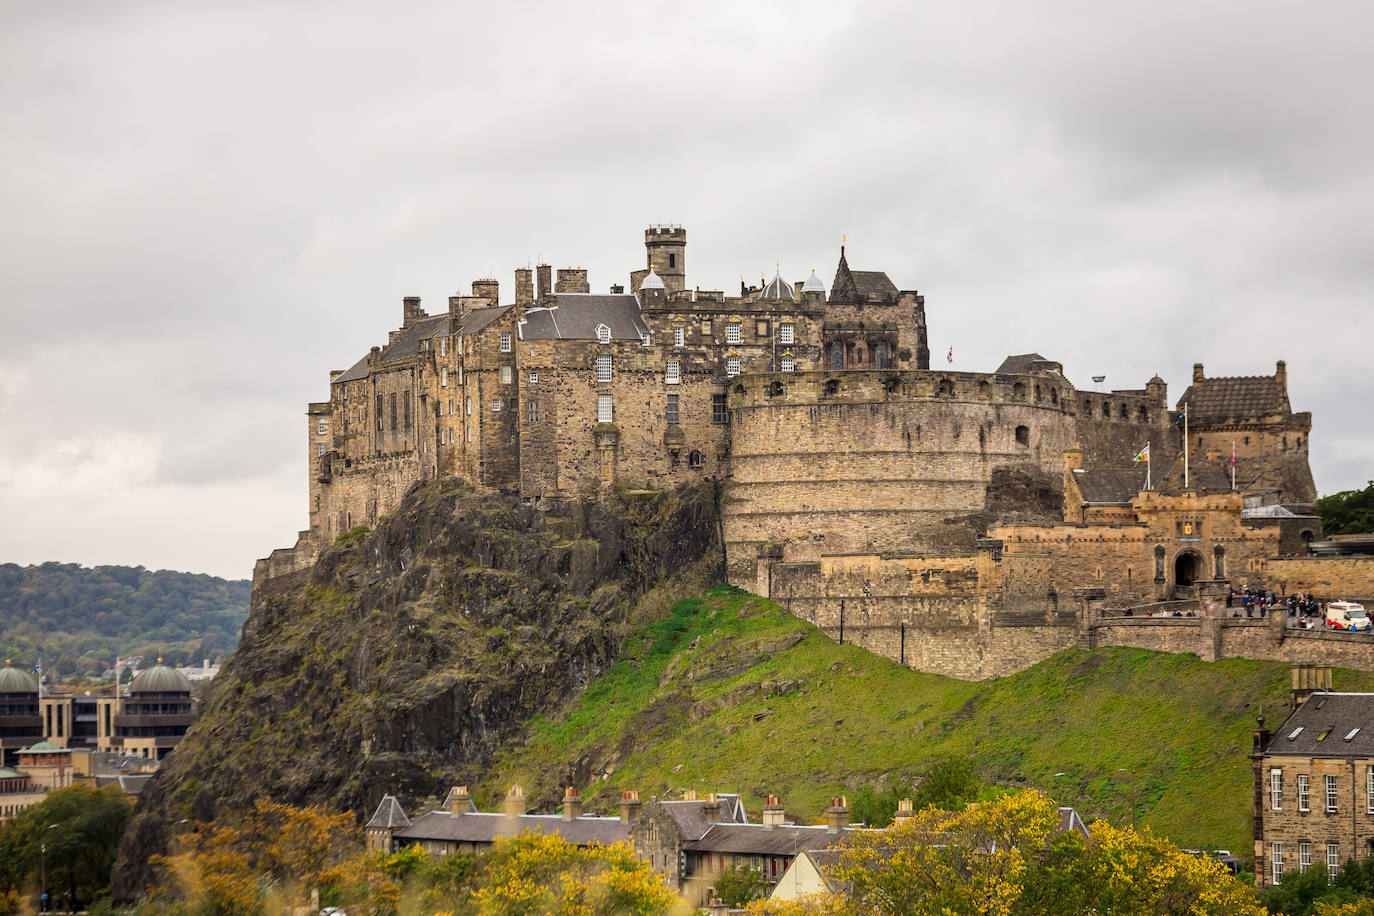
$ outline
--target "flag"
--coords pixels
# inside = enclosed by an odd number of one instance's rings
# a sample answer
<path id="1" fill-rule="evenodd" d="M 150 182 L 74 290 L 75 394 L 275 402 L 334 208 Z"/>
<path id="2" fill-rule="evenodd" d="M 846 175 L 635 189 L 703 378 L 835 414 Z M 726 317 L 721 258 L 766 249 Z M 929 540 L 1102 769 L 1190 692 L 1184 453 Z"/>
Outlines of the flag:
<path id="1" fill-rule="evenodd" d="M 1182 425 L 1187 417 L 1187 406 L 1184 405 L 1179 414 L 1175 422 L 1176 426 Z"/>
<path id="2" fill-rule="evenodd" d="M 947 355 L 947 363 L 952 364 L 953 360 L 953 349 L 952 344 L 949 348 Z"/>
<path id="3" fill-rule="evenodd" d="M 1137 462 L 1144 461 L 1149 461 L 1149 443 L 1134 456 L 1132 460 Z"/>
<path id="4" fill-rule="evenodd" d="M 1234 449 L 1234 443 L 1231 447 L 1230 460 L 1230 464 L 1233 469 L 1236 464 L 1236 457 Z"/>

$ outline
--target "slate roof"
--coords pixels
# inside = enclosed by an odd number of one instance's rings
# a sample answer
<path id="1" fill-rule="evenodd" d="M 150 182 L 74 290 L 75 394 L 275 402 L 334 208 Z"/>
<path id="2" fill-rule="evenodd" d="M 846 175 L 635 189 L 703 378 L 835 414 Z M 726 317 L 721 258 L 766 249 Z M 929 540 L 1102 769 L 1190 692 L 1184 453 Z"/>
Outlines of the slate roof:
<path id="1" fill-rule="evenodd" d="M 393 796 L 389 794 L 383 796 L 374 814 L 364 829 L 388 829 L 393 830 L 411 825 L 411 821 L 404 811 L 398 800 Z"/>
<path id="2" fill-rule="evenodd" d="M 1027 353 L 1029 354 L 1012 355 L 1008 356 L 997 369 L 995 373 L 1025 373 L 1033 362 L 1046 361 L 1045 357 L 1037 353 Z"/>
<path id="3" fill-rule="evenodd" d="M 1072 476 L 1080 492 L 1083 502 L 1091 504 L 1116 505 L 1127 505 L 1145 485 L 1146 471 L 1143 461 L 1139 467 L 1112 469 L 1093 469 L 1075 470 Z"/>
<path id="4" fill-rule="evenodd" d="M 622 294 L 557 293 L 552 307 L 535 307 L 526 310 L 524 318 L 518 325 L 520 338 L 524 340 L 543 339 L 568 340 L 597 340 L 596 327 L 603 324 L 610 329 L 612 340 L 639 340 L 651 332 L 640 314 L 639 303 L 634 295 Z"/>
<path id="5" fill-rule="evenodd" d="M 337 384 L 364 379 L 368 376 L 368 363 L 370 353 L 360 358 L 354 365 L 333 380 L 333 384 Z"/>
<path id="6" fill-rule="evenodd" d="M 852 270 L 851 274 L 855 287 L 861 297 L 883 299 L 896 296 L 898 290 L 884 271 L 866 271 Z"/>
<path id="7" fill-rule="evenodd" d="M 421 319 L 402 331 L 398 339 L 383 350 L 381 355 L 383 360 L 387 361 L 414 356 L 420 352 L 420 341 L 427 338 L 429 332 L 441 322 L 445 323 L 449 320 L 447 315 L 439 315 Z"/>
<path id="8" fill-rule="evenodd" d="M 501 317 L 514 306 L 509 305 L 503 306 L 471 309 L 461 317 L 459 334 L 471 334 L 479 332 Z"/>
<path id="9" fill-rule="evenodd" d="M 710 803 L 704 799 L 661 801 L 664 810 L 673 821 L 682 837 L 688 840 L 695 840 L 707 833 L 713 823 L 747 823 L 747 817 L 738 794 L 717 794 L 721 806 L 720 821 L 713 821 L 706 816 L 706 806 Z"/>
<path id="10" fill-rule="evenodd" d="M 1312 695 L 1274 731 L 1265 756 L 1296 756 L 1331 758 L 1374 757 L 1374 694 L 1321 692 Z"/>
<path id="11" fill-rule="evenodd" d="M 1195 382 L 1182 394 L 1177 403 L 1180 410 L 1187 404 L 1190 422 L 1215 421 L 1238 417 L 1250 417 L 1273 414 L 1289 414 L 1290 409 L 1284 385 L 1274 376 L 1208 378 Z"/>
<path id="12" fill-rule="evenodd" d="M 525 831 L 557 835 L 576 845 L 608 844 L 625 841 L 629 834 L 628 825 L 616 817 L 585 816 L 566 820 L 560 815 L 522 815 L 514 817 L 495 812 L 466 813 L 455 815 L 443 810 L 436 810 L 419 817 L 413 824 L 397 831 L 394 836 L 399 839 L 478 843 L 492 843 L 498 838 Z"/>
<path id="13" fill-rule="evenodd" d="M 689 852 L 732 853 L 755 855 L 789 856 L 834 837 L 825 825 L 782 825 L 766 828 L 757 824 L 717 824 L 712 825 L 703 837 L 684 846 Z"/>

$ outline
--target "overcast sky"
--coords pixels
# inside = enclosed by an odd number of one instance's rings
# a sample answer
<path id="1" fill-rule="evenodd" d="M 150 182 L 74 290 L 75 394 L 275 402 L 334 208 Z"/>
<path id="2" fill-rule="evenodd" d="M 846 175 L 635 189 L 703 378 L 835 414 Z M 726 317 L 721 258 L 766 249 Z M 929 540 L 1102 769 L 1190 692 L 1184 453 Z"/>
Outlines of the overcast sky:
<path id="1" fill-rule="evenodd" d="M 351 364 L 399 322 L 402 296 L 419 294 L 433 311 L 479 276 L 497 276 L 508 301 L 513 268 L 538 262 L 587 267 L 596 291 L 643 265 L 642 229 L 652 222 L 682 223 L 688 230 L 688 284 L 729 290 L 780 263 L 786 278 L 832 277 L 843 234 L 853 268 L 886 270 L 899 287 L 923 291 L 936 358 L 953 345 L 958 370 L 993 370 L 1004 355 L 1034 350 L 1061 361 L 1077 386 L 1139 387 L 1158 371 L 1178 398 L 1197 360 L 1213 375 L 1266 375 L 1287 359 L 1293 408 L 1313 411 L 1312 462 L 1320 493 L 1363 486 L 1374 474 L 1374 231 L 1373 7 L 1366 3 L 868 3 L 818 2 L 568 3 L 122 2 L 5 3 L 0 56 L 0 562 L 127 563 L 240 576 L 306 524 L 305 403 L 328 398 L 327 370 Z"/>

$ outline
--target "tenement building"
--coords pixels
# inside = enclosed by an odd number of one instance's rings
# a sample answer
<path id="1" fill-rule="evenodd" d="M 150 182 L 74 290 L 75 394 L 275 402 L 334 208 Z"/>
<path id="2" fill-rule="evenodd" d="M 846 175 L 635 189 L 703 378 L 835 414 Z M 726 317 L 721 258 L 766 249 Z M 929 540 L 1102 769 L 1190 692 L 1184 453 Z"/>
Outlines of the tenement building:
<path id="1" fill-rule="evenodd" d="M 995 677 L 1085 639 L 1072 631 L 1098 609 L 1218 595 L 1235 585 L 1271 585 L 1270 577 L 1329 596 L 1374 577 L 1331 561 L 1319 569 L 1298 556 L 1322 531 L 1308 510 L 1315 493 L 1308 460 L 1311 414 L 1291 410 L 1284 362 L 1264 377 L 1209 377 L 1199 363 L 1183 396 L 1171 407 L 1163 378 L 1116 390 L 1079 390 L 1054 359 L 1032 352 L 1010 356 L 991 373 L 931 366 L 924 295 L 893 283 L 885 272 L 851 269 L 843 246 L 829 288 L 816 274 L 790 281 L 780 272 L 729 293 L 688 284 L 685 229 L 651 226 L 645 233 L 645 265 L 595 293 L 586 269 L 518 268 L 506 302 L 497 279 L 482 278 L 432 316 L 415 297 L 404 298 L 400 326 L 347 369 L 330 373 L 330 398 L 308 407 L 309 526 L 292 549 L 277 550 L 254 570 L 259 579 L 302 569 L 343 532 L 377 523 L 420 481 L 450 476 L 542 506 L 609 490 L 658 491 L 707 478 L 720 482 L 724 560 L 730 582 L 777 600 L 826 631 L 917 667 L 965 677 Z"/>
<path id="2" fill-rule="evenodd" d="M 1252 752 L 1255 877 L 1257 886 L 1279 884 L 1286 874 L 1321 865 L 1333 876 L 1348 860 L 1374 856 L 1374 694 L 1331 692 L 1329 668 L 1294 669 L 1296 709 L 1276 729 L 1267 729 L 1261 716 Z M 1299 678 L 1324 688 L 1314 691 Z"/>

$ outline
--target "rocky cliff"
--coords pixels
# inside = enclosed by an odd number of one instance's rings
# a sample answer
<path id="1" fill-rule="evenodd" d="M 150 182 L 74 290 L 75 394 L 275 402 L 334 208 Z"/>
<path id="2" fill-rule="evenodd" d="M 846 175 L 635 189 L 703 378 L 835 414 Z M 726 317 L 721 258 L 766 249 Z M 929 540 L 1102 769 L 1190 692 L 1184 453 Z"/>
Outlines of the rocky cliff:
<path id="1" fill-rule="evenodd" d="M 114 870 L 114 893 L 119 900 L 137 898 L 152 876 L 146 859 L 166 848 L 174 825 L 244 808 L 260 795 L 294 803 L 321 802 L 335 809 L 362 811 L 389 790 L 420 798 L 454 784 L 477 783 L 496 751 L 518 738 L 527 719 L 558 709 L 616 660 L 625 632 L 665 613 L 675 596 L 699 589 L 718 574 L 716 495 L 710 482 L 661 495 L 614 494 L 602 500 L 539 511 L 507 498 L 477 495 L 458 481 L 419 486 L 374 530 L 345 534 L 308 570 L 256 583 L 239 649 L 219 677 L 201 718 L 143 793 Z"/>

